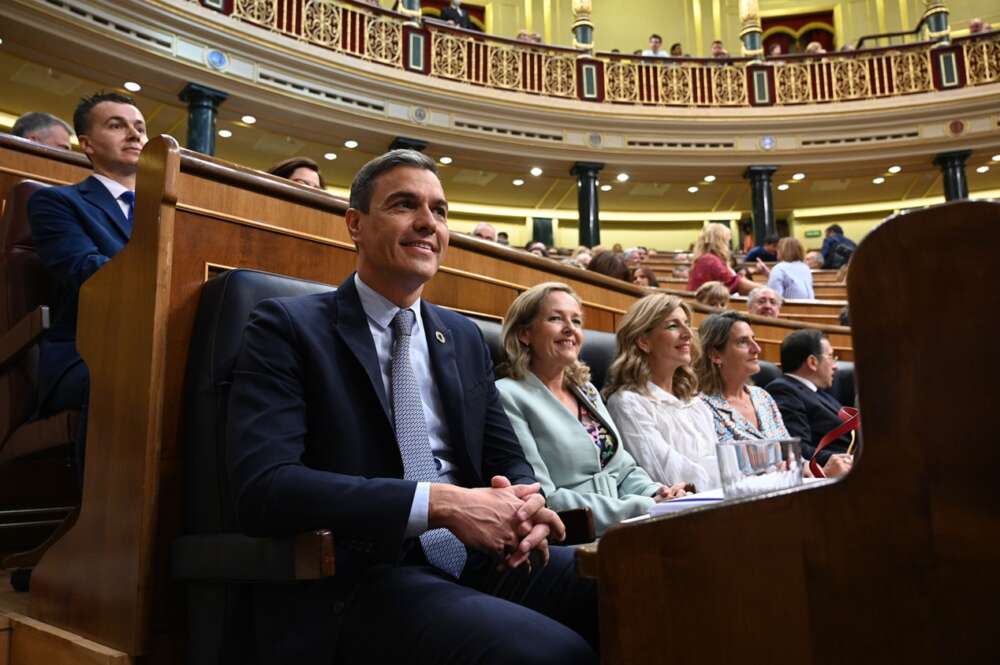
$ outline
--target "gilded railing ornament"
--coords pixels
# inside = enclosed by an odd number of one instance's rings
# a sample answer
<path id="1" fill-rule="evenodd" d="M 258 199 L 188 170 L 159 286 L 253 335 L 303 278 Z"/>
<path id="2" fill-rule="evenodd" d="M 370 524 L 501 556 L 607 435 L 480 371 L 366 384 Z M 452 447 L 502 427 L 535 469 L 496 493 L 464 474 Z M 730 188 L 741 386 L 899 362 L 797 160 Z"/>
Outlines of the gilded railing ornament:
<path id="1" fill-rule="evenodd" d="M 303 14 L 303 29 L 304 37 L 309 41 L 322 46 L 337 46 L 340 42 L 341 10 L 332 0 L 307 0 L 304 5 Z"/>
<path id="2" fill-rule="evenodd" d="M 246 21 L 274 29 L 277 15 L 277 0 L 235 0 L 233 6 L 233 15 Z"/>
<path id="3" fill-rule="evenodd" d="M 435 32 L 432 38 L 432 74 L 449 78 L 460 79 L 465 78 L 467 63 L 467 41 L 446 33 Z"/>
<path id="4" fill-rule="evenodd" d="M 741 68 L 733 66 L 724 66 L 713 69 L 713 92 L 717 103 L 721 105 L 741 105 L 747 103 L 746 77 L 745 71 Z"/>
<path id="5" fill-rule="evenodd" d="M 867 98 L 870 94 L 868 60 L 851 60 L 832 61 L 831 67 L 834 84 L 834 98 L 842 100 Z"/>
<path id="6" fill-rule="evenodd" d="M 891 58 L 894 83 L 898 92 L 905 93 L 928 91 L 933 90 L 933 84 L 930 69 L 929 55 L 925 52 L 896 53 Z"/>
<path id="7" fill-rule="evenodd" d="M 606 97 L 612 101 L 638 101 L 638 86 L 636 66 L 630 63 L 610 62 L 605 67 L 606 77 Z"/>
<path id="8" fill-rule="evenodd" d="M 543 88 L 546 93 L 553 95 L 565 97 L 576 97 L 576 60 L 568 57 L 546 57 L 544 68 Z"/>
<path id="9" fill-rule="evenodd" d="M 521 87 L 521 58 L 520 53 L 509 47 L 492 47 L 489 54 L 488 63 L 489 79 L 490 83 L 500 88 L 517 89 Z"/>
<path id="10" fill-rule="evenodd" d="M 975 85 L 994 82 L 1000 82 L 1000 41 L 981 39 L 965 42 L 964 47 L 966 62 L 967 77 L 970 84 Z"/>
<path id="11" fill-rule="evenodd" d="M 659 79 L 659 91 L 661 100 L 665 103 L 679 105 L 689 105 L 694 103 L 691 80 L 691 69 L 680 65 L 661 67 Z"/>
<path id="12" fill-rule="evenodd" d="M 372 59 L 384 63 L 401 66 L 402 60 L 402 25 L 389 19 L 377 18 L 372 18 L 368 21 L 366 31 L 367 55 Z"/>
<path id="13" fill-rule="evenodd" d="M 812 97 L 808 64 L 779 64 L 775 69 L 776 96 L 778 104 L 796 104 L 808 102 Z"/>

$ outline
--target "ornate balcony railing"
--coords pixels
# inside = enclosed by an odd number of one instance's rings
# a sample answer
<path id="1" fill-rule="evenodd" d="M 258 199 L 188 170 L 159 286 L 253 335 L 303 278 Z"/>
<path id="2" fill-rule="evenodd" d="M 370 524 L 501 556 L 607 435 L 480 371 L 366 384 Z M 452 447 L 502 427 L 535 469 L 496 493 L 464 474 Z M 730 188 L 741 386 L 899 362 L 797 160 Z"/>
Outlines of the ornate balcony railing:
<path id="1" fill-rule="evenodd" d="M 795 55 L 762 61 L 746 59 L 653 58 L 610 53 L 589 53 L 570 48 L 530 44 L 459 29 L 430 20 L 417 23 L 402 14 L 346 0 L 192 0 L 232 17 L 330 50 L 404 70 L 483 87 L 560 98 L 619 104 L 695 107 L 729 107 L 815 104 L 891 97 L 1000 82 L 1000 30 L 950 42 L 926 42 L 893 47 L 815 55 Z"/>

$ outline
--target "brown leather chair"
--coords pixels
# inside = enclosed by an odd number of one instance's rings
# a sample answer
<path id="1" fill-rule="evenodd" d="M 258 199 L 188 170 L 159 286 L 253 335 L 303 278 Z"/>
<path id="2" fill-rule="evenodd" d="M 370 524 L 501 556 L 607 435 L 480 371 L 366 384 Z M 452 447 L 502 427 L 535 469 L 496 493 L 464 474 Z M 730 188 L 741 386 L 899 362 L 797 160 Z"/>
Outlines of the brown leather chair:
<path id="1" fill-rule="evenodd" d="M 78 502 L 76 487 L 68 463 L 71 445 L 75 439 L 79 415 L 76 411 L 62 412 L 43 419 L 34 420 L 38 354 L 37 343 L 47 326 L 49 313 L 45 303 L 50 301 L 52 283 L 35 250 L 28 220 L 27 203 L 32 194 L 49 185 L 31 180 L 18 182 L 8 193 L 0 226 L 0 488 L 0 497 L 6 507 L 2 519 L 4 537 L 0 543 L 0 553 L 37 545 L 52 533 L 52 528 L 60 525 Z M 40 556 L 41 550 L 6 558 L 0 567 L 33 565 Z"/>

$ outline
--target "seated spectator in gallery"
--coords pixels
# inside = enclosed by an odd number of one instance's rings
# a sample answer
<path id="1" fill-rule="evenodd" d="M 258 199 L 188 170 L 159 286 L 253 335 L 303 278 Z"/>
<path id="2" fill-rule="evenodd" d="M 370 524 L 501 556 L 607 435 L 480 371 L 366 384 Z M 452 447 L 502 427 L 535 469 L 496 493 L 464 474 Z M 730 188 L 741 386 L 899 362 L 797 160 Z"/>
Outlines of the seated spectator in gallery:
<path id="1" fill-rule="evenodd" d="M 649 47 L 641 52 L 641 55 L 652 57 L 668 57 L 668 53 L 662 49 L 662 37 L 655 33 L 649 36 Z"/>
<path id="2" fill-rule="evenodd" d="M 765 388 L 777 404 L 786 428 L 791 436 L 801 438 L 802 456 L 808 459 L 812 457 L 820 441 L 825 435 L 841 425 L 841 420 L 838 416 L 842 406 L 833 395 L 826 391 L 833 385 L 837 359 L 830 342 L 820 330 L 805 329 L 793 332 L 785 337 L 781 346 L 781 364 L 784 374 L 770 382 Z M 844 455 L 843 461 L 849 468 L 851 459 L 847 453 L 853 440 L 850 432 L 829 444 L 819 453 L 818 462 L 824 465 L 834 454 Z"/>
<path id="3" fill-rule="evenodd" d="M 757 285 L 733 271 L 730 265 L 732 261 L 731 248 L 731 229 L 726 225 L 708 222 L 703 229 L 694 247 L 693 263 L 689 272 L 687 290 L 694 291 L 707 281 L 721 281 L 731 293 L 747 294 Z"/>
<path id="4" fill-rule="evenodd" d="M 590 249 L 584 246 L 580 246 L 575 251 L 572 258 L 578 263 L 585 268 L 588 267 L 593 257 Z"/>
<path id="5" fill-rule="evenodd" d="M 804 262 L 804 248 L 800 240 L 793 237 L 781 238 L 778 244 L 778 263 L 771 269 L 768 281 L 768 286 L 784 299 L 815 299 L 811 269 Z"/>
<path id="6" fill-rule="evenodd" d="M 782 297 L 771 288 L 767 286 L 761 286 L 752 290 L 748 295 L 748 313 L 760 316 L 775 317 L 780 316 L 780 310 L 783 303 Z"/>
<path id="7" fill-rule="evenodd" d="M 779 57 L 783 55 L 783 50 L 780 44 L 774 43 L 770 48 L 768 54 L 769 57 Z"/>
<path id="8" fill-rule="evenodd" d="M 634 270 L 633 277 L 633 283 L 640 286 L 658 288 L 659 284 L 656 274 L 651 268 L 645 267 L 639 267 Z"/>
<path id="9" fill-rule="evenodd" d="M 497 233 L 497 243 L 505 246 L 509 246 L 509 234 L 505 231 L 501 231 Z"/>
<path id="10" fill-rule="evenodd" d="M 804 52 L 807 54 L 825 54 L 826 50 L 819 41 L 812 41 L 807 44 Z"/>
<path id="11" fill-rule="evenodd" d="M 717 308 L 724 309 L 728 306 L 730 297 L 729 291 L 721 282 L 715 281 L 709 281 L 701 285 L 695 292 L 695 300 L 708 306 Z"/>
<path id="12" fill-rule="evenodd" d="M 67 122 L 51 114 L 43 112 L 29 112 L 19 117 L 15 122 L 11 130 L 11 134 L 40 144 L 71 151 L 71 139 L 74 133 Z"/>
<path id="13" fill-rule="evenodd" d="M 845 305 L 841 310 L 838 316 L 839 325 L 846 326 L 850 326 L 850 318 L 849 305 Z"/>
<path id="14" fill-rule="evenodd" d="M 771 233 L 767 235 L 761 244 L 752 248 L 747 254 L 744 260 L 745 263 L 754 263 L 759 259 L 765 262 L 773 262 L 777 261 L 777 248 L 779 240 L 779 235 Z"/>
<path id="15" fill-rule="evenodd" d="M 440 19 L 460 28 L 475 30 L 479 30 L 472 21 L 468 11 L 461 7 L 461 0 L 450 0 L 450 4 L 442 9 L 440 13 Z"/>
<path id="16" fill-rule="evenodd" d="M 631 272 L 623 255 L 612 251 L 606 251 L 592 257 L 587 269 L 613 278 L 625 281 L 631 281 Z"/>
<path id="17" fill-rule="evenodd" d="M 516 36 L 516 40 L 523 43 L 532 44 L 542 44 L 542 39 L 540 35 L 527 29 L 521 29 Z"/>
<path id="18" fill-rule="evenodd" d="M 491 242 L 497 242 L 497 229 L 492 225 L 485 222 L 479 222 L 472 232 L 472 235 L 481 239 Z"/>
<path id="19" fill-rule="evenodd" d="M 684 57 L 683 49 L 681 43 L 673 43 L 670 48 L 670 57 Z"/>
<path id="20" fill-rule="evenodd" d="M 729 53 L 723 44 L 722 40 L 714 40 L 711 45 L 711 57 L 716 58 L 729 58 Z"/>
<path id="21" fill-rule="evenodd" d="M 988 29 L 982 18 L 976 17 L 969 20 L 968 30 L 969 34 L 974 34 L 983 32 Z"/>
<path id="22" fill-rule="evenodd" d="M 578 359 L 584 335 L 581 300 L 569 286 L 555 282 L 545 282 L 530 288 L 515 299 L 504 318 L 502 337 L 505 361 L 498 371 L 503 378 L 496 382 L 501 402 L 550 508 L 557 511 L 585 507 L 592 511 L 598 536 L 620 520 L 645 514 L 657 502 L 685 494 L 682 484 L 671 487 L 652 480 L 623 447 L 621 435 L 590 379 L 590 369 Z"/>
<path id="23" fill-rule="evenodd" d="M 325 189 L 325 182 L 320 171 L 319 165 L 314 161 L 306 157 L 293 157 L 274 164 L 266 172 L 305 186 L 320 189 Z"/>
<path id="24" fill-rule="evenodd" d="M 812 250 L 807 253 L 805 259 L 805 263 L 809 266 L 811 270 L 818 270 L 823 268 L 823 258 L 822 253 L 816 250 Z"/>
<path id="25" fill-rule="evenodd" d="M 548 249 L 545 244 L 539 241 L 532 241 L 527 244 L 525 248 L 528 252 L 540 257 L 548 258 L 549 254 Z"/>
<path id="26" fill-rule="evenodd" d="M 699 492 L 720 486 L 715 447 L 717 440 L 712 414 L 703 401 L 697 398 L 698 386 L 691 359 L 698 357 L 697 337 L 693 334 L 690 307 L 677 297 L 665 294 L 651 294 L 635 302 L 622 320 L 616 336 L 616 357 L 609 369 L 604 393 L 609 410 L 622 435 L 625 447 L 651 478 L 667 485 L 691 482 Z"/>
<path id="27" fill-rule="evenodd" d="M 856 244 L 844 235 L 842 227 L 837 224 L 832 224 L 825 229 L 825 235 L 821 251 L 823 258 L 823 269 L 839 269 L 848 262 L 856 248 Z"/>

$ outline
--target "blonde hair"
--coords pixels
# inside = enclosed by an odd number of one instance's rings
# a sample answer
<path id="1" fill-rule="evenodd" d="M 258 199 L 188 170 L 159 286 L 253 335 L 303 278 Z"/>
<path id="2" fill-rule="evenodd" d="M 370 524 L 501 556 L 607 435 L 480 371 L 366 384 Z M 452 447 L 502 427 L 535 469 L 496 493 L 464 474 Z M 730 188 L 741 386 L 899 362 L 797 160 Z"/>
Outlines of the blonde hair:
<path id="1" fill-rule="evenodd" d="M 712 306 L 712 301 L 721 301 L 722 304 L 717 306 L 724 308 L 728 305 L 730 297 L 729 291 L 724 284 L 718 281 L 709 281 L 702 284 L 695 292 L 695 299 L 700 303 Z"/>
<path id="2" fill-rule="evenodd" d="M 804 261 L 805 255 L 805 250 L 803 245 L 797 238 L 791 237 L 785 237 L 779 241 L 777 249 L 777 256 L 780 261 L 786 261 L 790 262 L 797 261 Z"/>
<path id="3" fill-rule="evenodd" d="M 731 260 L 731 251 L 729 242 L 731 238 L 731 230 L 725 225 L 714 223 L 709 223 L 703 229 L 695 244 L 692 259 L 696 260 L 701 256 L 708 253 L 716 255 L 728 266 Z"/>
<path id="4" fill-rule="evenodd" d="M 701 355 L 693 363 L 699 386 L 705 395 L 721 395 L 724 388 L 724 383 L 720 366 L 713 362 L 711 355 L 712 351 L 723 353 L 729 341 L 730 332 L 735 323 L 740 322 L 750 324 L 750 320 L 743 314 L 735 311 L 728 311 L 723 313 L 710 315 L 701 324 L 698 331 L 701 348 Z"/>
<path id="5" fill-rule="evenodd" d="M 648 394 L 647 384 L 652 376 L 647 355 L 638 345 L 639 338 L 650 333 L 663 323 L 667 316 L 679 309 L 684 310 L 690 325 L 692 314 L 689 306 L 676 296 L 660 293 L 646 296 L 635 302 L 623 318 L 616 335 L 616 356 L 609 369 L 604 393 L 605 399 L 622 388 Z M 674 373 L 672 381 L 672 393 L 681 400 L 690 400 L 697 392 L 697 377 L 690 366 L 681 366 Z M 699 355 L 697 336 L 692 335 L 691 343 L 692 363 Z"/>
<path id="6" fill-rule="evenodd" d="M 518 338 L 519 333 L 530 326 L 537 317 L 544 301 L 553 292 L 565 292 L 582 305 L 581 300 L 570 286 L 557 282 L 545 282 L 530 288 L 518 296 L 510 306 L 506 314 L 502 328 L 501 337 L 505 360 L 498 369 L 498 374 L 517 380 L 523 380 L 529 372 L 531 349 Z M 577 360 L 564 371 L 564 381 L 568 384 L 583 386 L 590 380 L 590 370 L 585 364 Z"/>

